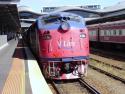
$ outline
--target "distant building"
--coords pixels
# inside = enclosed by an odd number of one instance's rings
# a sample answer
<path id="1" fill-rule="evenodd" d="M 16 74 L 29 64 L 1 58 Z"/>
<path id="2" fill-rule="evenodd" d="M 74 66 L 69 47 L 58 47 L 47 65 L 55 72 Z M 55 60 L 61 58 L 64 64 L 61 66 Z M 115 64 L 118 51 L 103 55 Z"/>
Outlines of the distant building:
<path id="1" fill-rule="evenodd" d="M 101 8 L 101 6 L 99 5 L 88 5 L 84 6 L 75 6 L 78 7 L 91 10 L 96 10 Z M 40 11 L 44 13 L 52 12 L 62 7 L 42 7 L 44 8 Z M 73 7 L 71 6 L 63 6 L 66 7 Z"/>
<path id="2" fill-rule="evenodd" d="M 93 10 L 101 9 L 101 6 L 99 5 L 87 5 L 85 6 L 79 6 L 82 8 Z"/>
<path id="3" fill-rule="evenodd" d="M 51 12 L 56 10 L 61 7 L 43 7 L 43 10 L 40 12 Z"/>

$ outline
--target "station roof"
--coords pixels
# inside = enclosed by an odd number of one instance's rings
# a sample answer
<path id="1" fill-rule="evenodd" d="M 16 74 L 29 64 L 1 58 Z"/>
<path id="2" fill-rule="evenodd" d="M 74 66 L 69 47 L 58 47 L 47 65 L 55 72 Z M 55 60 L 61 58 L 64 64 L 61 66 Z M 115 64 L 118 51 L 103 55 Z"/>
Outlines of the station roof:
<path id="1" fill-rule="evenodd" d="M 21 27 L 22 28 L 27 28 L 31 26 L 33 22 L 35 22 L 36 19 L 20 19 Z"/>
<path id="2" fill-rule="evenodd" d="M 125 19 L 125 14 L 120 14 L 118 15 L 108 16 L 100 17 L 93 19 L 86 19 L 87 26 L 88 25 L 92 24 L 101 23 L 108 22 L 121 20 Z"/>
<path id="3" fill-rule="evenodd" d="M 65 7 L 61 7 L 55 11 L 54 12 L 67 11 L 77 10 L 78 11 L 84 11 L 94 13 L 98 14 L 100 12 L 92 10 L 83 8 L 71 6 L 65 6 L 67 7 L 63 6 Z"/>
<path id="4" fill-rule="evenodd" d="M 64 12 L 68 11 L 69 12 L 74 11 L 78 11 L 76 12 L 81 11 L 81 13 L 84 12 L 96 14 L 100 16 L 101 18 L 102 16 L 104 17 L 108 16 L 107 17 L 111 16 L 115 16 L 121 14 L 125 14 L 125 1 L 121 2 L 119 2 L 119 3 L 113 6 L 105 7 L 104 9 L 92 10 L 78 7 L 62 7 L 58 9 L 55 11 L 54 12 L 66 11 Z"/>
<path id="5" fill-rule="evenodd" d="M 40 13 L 33 11 L 30 7 L 26 6 L 18 6 L 18 11 L 19 13 L 26 12 L 31 13 L 35 15 L 42 15 L 42 13 Z"/>
<path id="6" fill-rule="evenodd" d="M 86 15 L 85 19 L 89 25 L 90 24 L 100 22 L 112 21 L 125 19 L 125 1 L 121 2 L 113 6 L 110 6 L 103 9 L 96 10 L 92 10 L 78 7 L 70 6 L 66 7 L 65 5 L 65 7 L 61 7 L 58 9 L 52 12 L 49 13 L 62 12 L 64 12 L 62 11 L 67 12 L 71 12 L 75 13 L 84 17 Z M 30 8 L 25 6 L 20 6 L 22 7 L 18 7 L 18 10 L 20 14 L 24 12 L 28 12 L 33 14 L 36 15 L 42 15 L 44 14 L 35 12 L 31 9 Z M 29 22 L 33 22 L 28 19 L 26 20 L 22 20 L 26 22 L 26 21 Z"/>
<path id="7" fill-rule="evenodd" d="M 19 12 L 26 11 L 31 11 L 32 12 L 33 11 L 30 7 L 26 6 L 18 6 L 18 10 Z"/>
<path id="8" fill-rule="evenodd" d="M 89 19 L 85 20 L 87 21 L 87 24 L 91 24 L 100 23 L 114 21 L 125 19 L 125 1 L 121 1 L 123 2 L 120 2 L 117 4 L 113 6 L 106 7 L 103 9 L 97 10 L 95 11 L 100 12 L 101 16 L 100 14 L 100 17 L 93 19 Z"/>
<path id="9" fill-rule="evenodd" d="M 20 2 L 20 0 L 0 0 L 0 4 L 14 4 Z"/>
<path id="10" fill-rule="evenodd" d="M 91 15 L 92 16 L 91 14 L 95 15 L 98 16 L 96 15 L 100 16 L 101 15 L 100 12 L 93 10 L 83 8 L 71 6 L 67 6 L 65 7 L 61 7 L 58 9 L 50 13 L 61 12 L 70 12 L 80 15 L 84 17 L 86 15 L 83 15 L 85 12 Z"/>
<path id="11" fill-rule="evenodd" d="M 121 1 L 123 2 L 120 2 L 115 5 L 103 8 L 104 9 L 95 10 L 98 12 L 105 13 L 109 13 L 116 12 L 122 10 L 124 10 L 125 8 L 125 1 Z"/>
<path id="12" fill-rule="evenodd" d="M 24 28 L 28 28 L 30 25 L 31 27 L 31 25 L 36 19 L 37 18 L 42 15 L 44 15 L 44 14 L 33 11 L 32 9 L 27 6 L 18 6 L 18 10 L 20 19 L 21 27 Z"/>
<path id="13" fill-rule="evenodd" d="M 18 13 L 16 4 L 0 4 L 0 25 L 3 25 L 8 27 L 9 28 L 13 29 L 14 30 L 18 30 L 20 27 L 20 23 Z"/>

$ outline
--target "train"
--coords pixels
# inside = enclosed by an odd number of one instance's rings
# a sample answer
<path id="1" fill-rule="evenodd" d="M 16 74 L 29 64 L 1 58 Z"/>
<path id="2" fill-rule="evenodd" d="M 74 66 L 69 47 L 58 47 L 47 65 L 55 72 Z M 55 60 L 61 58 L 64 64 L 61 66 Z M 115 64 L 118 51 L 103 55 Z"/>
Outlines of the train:
<path id="1" fill-rule="evenodd" d="M 77 79 L 79 78 L 87 75 L 87 69 L 89 61 L 89 39 L 88 30 L 86 26 L 86 24 L 83 17 L 80 16 L 72 13 L 64 12 L 57 12 L 59 13 L 54 13 L 48 14 L 38 17 L 38 18 L 29 28 L 26 32 L 27 34 L 25 35 L 28 42 L 29 46 L 35 55 L 38 56 L 40 62 L 39 63 L 41 66 L 42 64 L 42 71 L 45 77 L 46 78 L 50 78 L 59 80 L 68 79 Z"/>
<path id="2" fill-rule="evenodd" d="M 100 23 L 89 25 L 87 27 L 89 31 L 90 43 L 91 46 L 94 47 L 98 47 L 110 49 L 117 50 L 124 50 L 125 46 L 125 20 L 117 20 L 119 21 L 114 21 L 110 22 Z"/>

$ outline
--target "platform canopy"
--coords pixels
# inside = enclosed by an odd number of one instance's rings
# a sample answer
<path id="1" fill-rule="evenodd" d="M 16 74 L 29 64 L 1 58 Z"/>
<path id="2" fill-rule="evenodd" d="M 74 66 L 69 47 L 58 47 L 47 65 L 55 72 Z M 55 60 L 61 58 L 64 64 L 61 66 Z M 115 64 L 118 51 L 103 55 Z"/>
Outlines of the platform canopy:
<path id="1" fill-rule="evenodd" d="M 8 4 L 17 3 L 21 1 L 19 0 L 0 0 L 0 4 Z"/>
<path id="2" fill-rule="evenodd" d="M 86 24 L 89 25 L 93 24 L 102 23 L 114 21 L 123 20 L 125 19 L 125 10 L 122 10 L 122 12 L 120 11 L 116 11 L 116 13 L 111 13 L 102 17 L 97 18 L 88 20 L 86 20 Z"/>
<path id="3" fill-rule="evenodd" d="M 4 31 L 8 30 L 13 31 L 19 31 L 20 27 L 21 27 L 20 24 L 18 12 L 16 4 L 0 4 L 0 32 L 3 31 L 4 28 Z"/>

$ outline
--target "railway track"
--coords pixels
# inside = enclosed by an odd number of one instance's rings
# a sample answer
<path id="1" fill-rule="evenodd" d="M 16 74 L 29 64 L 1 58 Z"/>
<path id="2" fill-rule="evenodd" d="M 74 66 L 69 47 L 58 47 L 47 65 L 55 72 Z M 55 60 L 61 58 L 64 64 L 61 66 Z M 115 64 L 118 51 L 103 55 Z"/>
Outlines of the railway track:
<path id="1" fill-rule="evenodd" d="M 105 74 L 106 75 L 115 79 L 124 83 L 125 83 L 125 79 L 122 78 L 112 74 L 103 70 L 92 65 L 89 65 L 89 67 L 100 72 Z"/>
<path id="2" fill-rule="evenodd" d="M 120 52 L 116 51 L 118 52 L 112 51 L 108 51 L 99 49 L 91 48 L 90 52 L 93 54 L 99 55 L 103 57 L 114 59 L 114 60 L 125 61 L 125 54 L 122 52 Z M 117 54 L 116 55 L 116 53 L 117 53 Z"/>
<path id="3" fill-rule="evenodd" d="M 48 81 L 47 79 L 48 85 L 49 86 L 53 93 L 54 94 L 62 94 L 62 93 L 57 86 L 55 82 L 51 79 L 49 79 Z"/>
<path id="4" fill-rule="evenodd" d="M 100 94 L 100 93 L 86 82 L 82 79 L 78 79 L 76 80 L 69 80 L 65 81 L 55 82 L 52 80 L 51 79 L 51 83 L 53 87 L 56 92 L 56 93 L 53 94 Z"/>
<path id="5" fill-rule="evenodd" d="M 84 86 L 93 94 L 100 94 L 100 92 L 98 91 L 86 82 L 82 79 L 78 79 L 78 80 L 82 85 L 83 83 L 83 87 Z"/>
<path id="6" fill-rule="evenodd" d="M 105 65 L 110 66 L 117 69 L 121 70 L 125 70 L 124 68 L 114 65 L 106 63 L 106 62 L 93 58 L 90 57 L 90 60 L 93 60 L 99 62 L 97 63 L 101 63 Z"/>
<path id="7" fill-rule="evenodd" d="M 98 70 L 103 73 L 107 74 L 107 75 L 112 77 L 117 80 L 119 80 L 124 83 L 125 83 L 125 75 L 124 77 L 125 73 L 124 62 L 121 62 L 113 60 L 113 61 L 110 59 L 106 59 L 106 60 L 97 56 L 94 56 L 93 58 L 93 56 L 90 58 L 91 62 L 90 60 L 91 64 L 90 62 L 89 66 L 96 70 Z"/>

